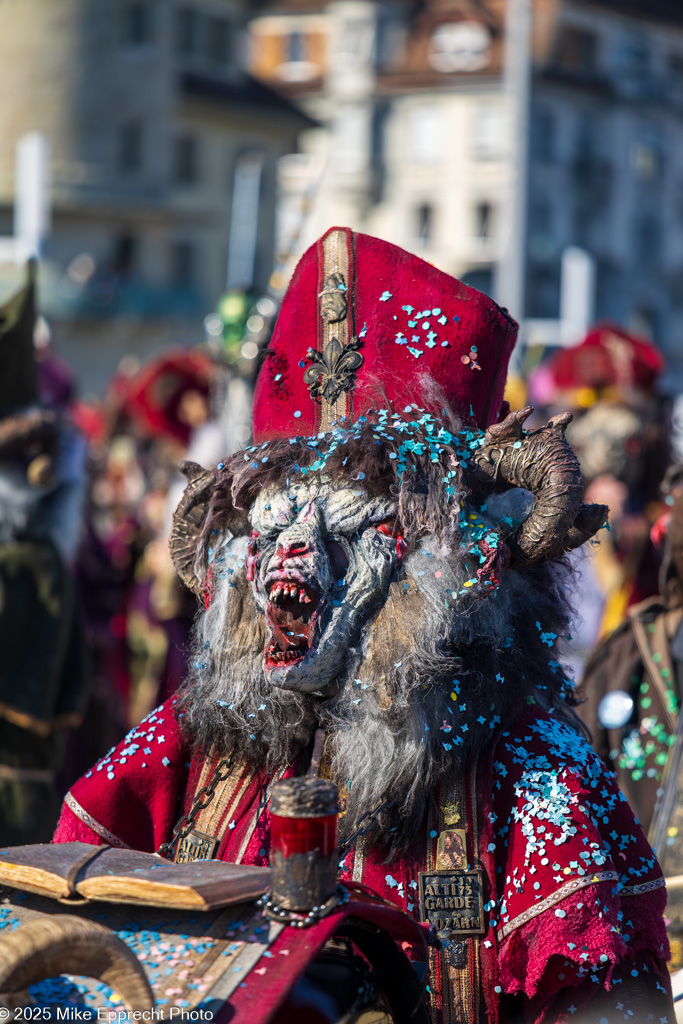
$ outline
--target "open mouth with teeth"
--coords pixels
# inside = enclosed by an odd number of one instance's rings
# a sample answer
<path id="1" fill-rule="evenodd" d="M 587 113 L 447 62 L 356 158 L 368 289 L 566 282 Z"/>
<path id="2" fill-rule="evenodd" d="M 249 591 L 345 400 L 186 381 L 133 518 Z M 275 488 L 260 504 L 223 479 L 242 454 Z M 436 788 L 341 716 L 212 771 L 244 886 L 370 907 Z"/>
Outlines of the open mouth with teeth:
<path id="1" fill-rule="evenodd" d="M 289 578 L 282 578 L 274 581 L 270 587 L 269 599 L 266 609 L 266 620 L 271 632 L 271 637 L 266 646 L 264 654 L 265 666 L 270 669 L 279 668 L 301 661 L 313 647 L 316 633 L 316 628 L 324 602 L 317 591 L 305 582 Z"/>

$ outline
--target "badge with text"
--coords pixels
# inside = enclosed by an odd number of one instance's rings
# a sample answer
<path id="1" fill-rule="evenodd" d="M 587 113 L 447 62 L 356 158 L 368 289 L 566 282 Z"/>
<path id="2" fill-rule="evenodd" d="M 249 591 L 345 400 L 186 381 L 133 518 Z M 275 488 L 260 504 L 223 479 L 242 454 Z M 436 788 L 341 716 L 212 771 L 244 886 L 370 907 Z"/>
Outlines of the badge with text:
<path id="1" fill-rule="evenodd" d="M 483 881 L 481 869 L 474 870 L 418 872 L 421 919 L 435 928 L 438 933 L 483 934 L 486 930 L 485 926 L 483 900 Z"/>
<path id="2" fill-rule="evenodd" d="M 218 840 L 197 830 L 192 830 L 189 834 L 180 841 L 175 859 L 175 863 L 186 863 L 199 860 L 208 860 L 213 858 L 218 844 Z"/>

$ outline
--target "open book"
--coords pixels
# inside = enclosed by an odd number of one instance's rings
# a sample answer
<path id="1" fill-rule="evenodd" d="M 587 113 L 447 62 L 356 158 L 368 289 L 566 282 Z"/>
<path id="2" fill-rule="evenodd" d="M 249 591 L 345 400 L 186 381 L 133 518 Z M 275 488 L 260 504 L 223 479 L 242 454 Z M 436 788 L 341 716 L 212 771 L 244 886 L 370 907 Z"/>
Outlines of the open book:
<path id="1" fill-rule="evenodd" d="M 84 898 L 109 902 L 205 910 L 255 899 L 265 893 L 270 883 L 270 869 L 206 860 L 178 864 L 169 862 L 154 854 L 75 842 L 59 844 L 38 844 L 0 849 L 0 884 L 59 899 Z"/>

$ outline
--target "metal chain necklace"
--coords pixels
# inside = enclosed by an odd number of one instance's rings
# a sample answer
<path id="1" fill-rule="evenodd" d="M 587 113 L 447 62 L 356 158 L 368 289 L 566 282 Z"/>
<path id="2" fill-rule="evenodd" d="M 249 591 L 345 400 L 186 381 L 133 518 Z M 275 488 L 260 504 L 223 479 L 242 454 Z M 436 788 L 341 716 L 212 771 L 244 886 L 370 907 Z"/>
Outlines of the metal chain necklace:
<path id="1" fill-rule="evenodd" d="M 217 766 L 210 782 L 199 791 L 188 814 L 182 816 L 174 826 L 171 839 L 158 848 L 157 854 L 168 859 L 172 858 L 176 845 L 190 834 L 194 827 L 196 818 L 200 811 L 207 807 L 214 798 L 217 786 L 228 778 L 234 766 L 234 754 L 230 754 L 227 758 L 221 760 Z"/>
<path id="2" fill-rule="evenodd" d="M 168 842 L 161 844 L 157 851 L 159 855 L 171 860 L 177 844 L 187 837 L 194 828 L 197 815 L 210 804 L 214 798 L 218 785 L 228 778 L 234 766 L 234 753 L 219 762 L 209 783 L 198 792 L 189 812 L 181 817 L 174 826 L 171 838 Z M 365 814 L 358 820 L 356 830 L 339 846 L 339 856 L 342 861 L 356 840 L 367 835 L 376 824 L 379 814 L 386 808 L 392 806 L 393 801 L 385 798 L 375 809 Z M 260 796 L 257 814 L 258 822 L 268 801 L 269 789 L 265 786 Z"/>
<path id="3" fill-rule="evenodd" d="M 385 799 L 375 809 L 363 815 L 357 823 L 356 829 L 339 847 L 339 855 L 340 861 L 344 859 L 353 844 L 357 839 L 365 836 L 377 823 L 377 819 L 382 810 L 393 805 L 393 800 Z"/>

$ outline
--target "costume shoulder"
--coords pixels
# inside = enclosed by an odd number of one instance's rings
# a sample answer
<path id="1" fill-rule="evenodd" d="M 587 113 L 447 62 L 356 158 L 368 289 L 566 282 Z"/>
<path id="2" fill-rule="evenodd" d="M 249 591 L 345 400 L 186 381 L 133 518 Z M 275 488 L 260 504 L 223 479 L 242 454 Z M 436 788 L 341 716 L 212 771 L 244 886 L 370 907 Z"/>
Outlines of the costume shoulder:
<path id="1" fill-rule="evenodd" d="M 76 783 L 65 798 L 61 816 L 53 841 L 64 842 L 76 840 L 122 846 L 152 852 L 168 838 L 181 811 L 181 803 L 188 777 L 190 751 L 181 733 L 175 711 L 176 698 L 172 698 L 153 711 L 126 735 L 125 739 L 115 747 Z"/>
<path id="2" fill-rule="evenodd" d="M 523 991 L 532 996 L 541 985 L 546 989 L 580 983 L 590 970 L 606 971 L 641 954 L 666 961 L 668 948 L 663 918 L 666 897 L 661 868 L 614 777 L 575 726 L 549 713 L 543 712 L 522 717 L 514 728 L 502 734 L 493 753 L 493 808 L 497 869 L 498 923 L 502 973 L 508 991 Z"/>

